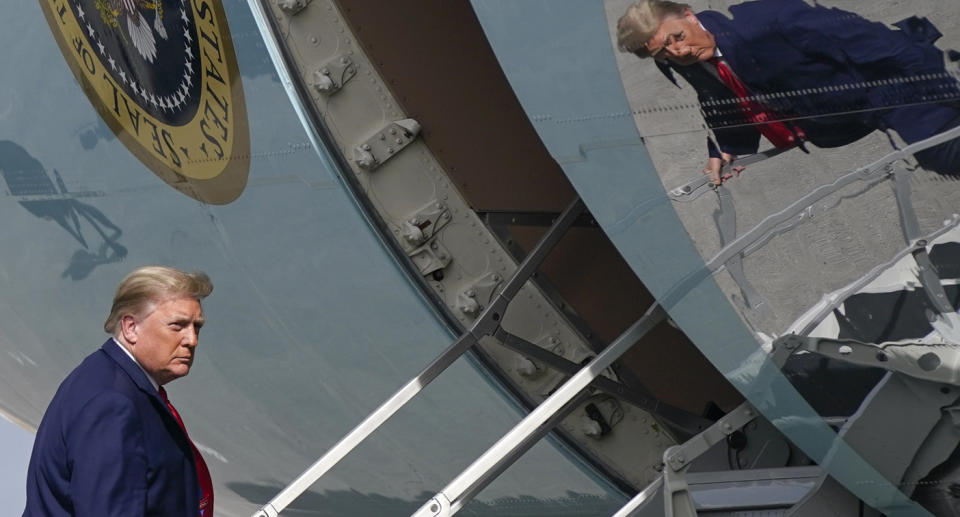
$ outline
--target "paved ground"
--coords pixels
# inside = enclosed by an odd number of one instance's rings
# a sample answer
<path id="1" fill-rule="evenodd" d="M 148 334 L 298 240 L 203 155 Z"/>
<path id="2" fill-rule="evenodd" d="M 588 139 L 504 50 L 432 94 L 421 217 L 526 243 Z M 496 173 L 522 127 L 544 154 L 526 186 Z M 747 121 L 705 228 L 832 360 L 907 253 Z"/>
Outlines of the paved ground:
<path id="1" fill-rule="evenodd" d="M 801 225 L 777 235 L 743 260 L 746 276 L 763 300 L 759 310 L 748 308 L 743 302 L 741 291 L 726 272 L 717 273 L 716 280 L 751 326 L 768 334 L 779 333 L 825 294 L 846 285 L 905 246 L 891 184 L 886 181 L 866 190 L 864 183 L 856 183 L 817 203 Z M 638 128 L 643 135 L 666 189 L 674 188 L 700 175 L 705 160 L 707 131 L 696 102 L 695 92 L 680 78 L 680 90 L 668 82 L 650 61 L 619 53 L 617 59 Z M 726 183 L 734 201 L 738 231 L 740 235 L 770 214 L 780 210 L 809 191 L 892 151 L 886 135 L 877 132 L 849 146 L 830 150 L 813 149 L 809 156 L 795 150 L 748 168 L 740 178 Z M 912 15 L 927 16 L 945 35 L 938 43 L 939 48 L 960 48 L 960 10 L 954 0 L 893 1 L 871 2 L 856 0 L 842 0 L 819 3 L 854 11 L 870 19 L 891 23 Z M 919 169 L 912 176 L 913 202 L 924 232 L 932 231 L 953 213 L 960 212 L 960 183 Z M 674 203 L 677 213 L 706 261 L 721 249 L 715 218 L 718 210 L 717 196 L 710 192 L 692 203 Z M 611 27 L 630 4 L 628 0 L 605 0 Z M 695 11 L 707 8 L 722 11 L 735 2 L 723 1 L 691 2 Z"/>

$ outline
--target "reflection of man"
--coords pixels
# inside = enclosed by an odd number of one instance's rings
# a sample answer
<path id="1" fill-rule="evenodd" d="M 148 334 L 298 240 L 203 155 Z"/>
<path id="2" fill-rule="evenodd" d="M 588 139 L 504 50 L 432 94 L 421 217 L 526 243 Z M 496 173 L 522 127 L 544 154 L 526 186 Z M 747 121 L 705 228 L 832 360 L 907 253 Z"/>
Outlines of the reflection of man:
<path id="1" fill-rule="evenodd" d="M 777 147 L 786 148 L 809 143 L 823 148 L 847 145 L 877 129 L 894 129 L 908 143 L 919 141 L 960 124 L 959 91 L 955 79 L 945 72 L 942 54 L 932 43 L 940 34 L 925 20 L 911 18 L 897 24 L 897 30 L 842 10 L 809 5 L 800 0 L 759 0 L 731 6 L 732 19 L 712 10 L 694 14 L 688 5 L 662 0 L 642 0 L 630 6 L 617 25 L 620 49 L 644 57 L 653 57 L 663 72 L 673 81 L 673 71 L 683 76 L 696 90 L 706 118 L 718 141 L 708 141 L 709 158 L 705 171 L 719 184 L 721 165 L 733 162 L 737 155 L 757 152 L 761 134 Z M 914 154 L 921 166 L 942 174 L 960 175 L 960 140 L 954 140 Z"/>
<path id="2" fill-rule="evenodd" d="M 200 301 L 212 291 L 212 283 L 204 273 L 188 274 L 169 267 L 145 267 L 132 272 L 118 287 L 104 330 L 114 336 L 87 358 L 63 381 L 47 410 L 38 429 L 28 471 L 26 516 L 97 516 L 116 515 L 211 516 L 213 512 L 212 482 L 204 460 L 189 438 L 179 416 L 167 398 L 163 385 L 190 372 L 200 329 L 204 322 Z"/>

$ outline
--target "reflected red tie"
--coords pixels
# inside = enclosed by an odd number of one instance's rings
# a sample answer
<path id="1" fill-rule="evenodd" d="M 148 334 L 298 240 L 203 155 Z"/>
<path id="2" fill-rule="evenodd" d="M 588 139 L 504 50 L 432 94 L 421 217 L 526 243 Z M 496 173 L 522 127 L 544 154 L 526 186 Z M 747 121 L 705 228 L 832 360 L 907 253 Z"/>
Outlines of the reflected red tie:
<path id="1" fill-rule="evenodd" d="M 708 61 L 716 67 L 719 76 L 724 84 L 735 93 L 741 110 L 750 122 L 756 125 L 757 129 L 777 148 L 790 148 L 798 145 L 797 138 L 804 139 L 805 135 L 799 127 L 793 127 L 794 131 L 782 122 L 774 121 L 777 117 L 760 103 L 750 99 L 750 93 L 744 84 L 739 80 L 726 63 L 715 57 Z"/>
<path id="2" fill-rule="evenodd" d="M 212 480 L 207 466 L 202 456 L 189 437 L 182 420 L 179 414 L 169 400 L 165 389 L 161 386 L 159 389 L 159 393 L 162 399 L 187 437 L 192 449 L 195 461 L 202 497 L 199 504 L 200 514 L 201 517 L 211 517 L 213 514 L 213 493 Z"/>

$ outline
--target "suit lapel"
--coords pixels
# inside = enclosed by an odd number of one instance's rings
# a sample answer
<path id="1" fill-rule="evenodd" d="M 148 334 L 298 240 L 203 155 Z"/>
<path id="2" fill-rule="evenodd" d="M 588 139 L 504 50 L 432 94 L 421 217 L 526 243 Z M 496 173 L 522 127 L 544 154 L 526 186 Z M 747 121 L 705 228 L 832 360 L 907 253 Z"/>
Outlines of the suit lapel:
<path id="1" fill-rule="evenodd" d="M 165 406 L 159 396 L 159 394 L 140 367 L 120 348 L 120 345 L 112 338 L 106 341 L 101 348 L 131 379 L 138 388 L 149 396 L 153 398 L 158 402 Z"/>
<path id="2" fill-rule="evenodd" d="M 169 410 L 157 391 L 150 382 L 143 370 L 120 348 L 121 345 L 111 338 L 104 343 L 101 350 L 117 364 L 130 378 L 138 388 L 154 401 L 154 405 L 172 433 L 182 450 L 186 451 L 191 462 L 193 461 L 192 448 L 188 437 Z"/>

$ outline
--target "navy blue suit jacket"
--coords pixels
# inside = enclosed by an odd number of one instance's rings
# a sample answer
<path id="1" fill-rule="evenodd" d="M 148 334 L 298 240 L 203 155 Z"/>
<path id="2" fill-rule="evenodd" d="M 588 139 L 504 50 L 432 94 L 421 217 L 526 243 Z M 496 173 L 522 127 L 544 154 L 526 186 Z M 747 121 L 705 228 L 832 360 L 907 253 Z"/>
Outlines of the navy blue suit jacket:
<path id="1" fill-rule="evenodd" d="M 200 495 L 192 450 L 187 438 L 141 369 L 111 339 L 87 358 L 63 381 L 48 408 L 38 429 L 27 475 L 27 502 L 24 516 L 34 517 L 87 516 L 93 517 L 142 516 L 196 517 Z"/>
<path id="2" fill-rule="evenodd" d="M 897 30 L 840 9 L 811 6 L 801 0 L 758 0 L 730 6 L 732 19 L 712 10 L 697 13 L 698 20 L 713 35 L 725 61 L 751 92 L 780 117 L 790 119 L 805 132 L 809 141 L 820 147 L 834 147 L 848 144 L 877 129 L 894 129 L 909 144 L 945 130 L 960 114 L 955 101 L 960 97 L 956 80 L 944 71 L 942 52 L 931 43 L 940 35 L 927 21 L 913 18 L 897 23 Z M 714 130 L 721 151 L 739 155 L 756 152 L 761 134 L 744 119 L 730 90 L 702 66 L 659 65 L 672 80 L 671 70 L 683 76 L 696 90 L 709 126 Z"/>

